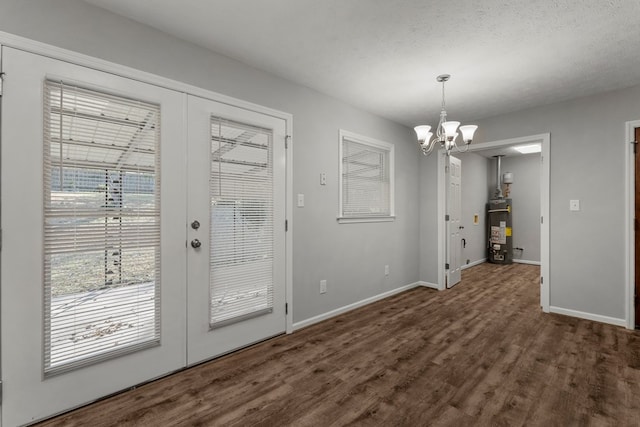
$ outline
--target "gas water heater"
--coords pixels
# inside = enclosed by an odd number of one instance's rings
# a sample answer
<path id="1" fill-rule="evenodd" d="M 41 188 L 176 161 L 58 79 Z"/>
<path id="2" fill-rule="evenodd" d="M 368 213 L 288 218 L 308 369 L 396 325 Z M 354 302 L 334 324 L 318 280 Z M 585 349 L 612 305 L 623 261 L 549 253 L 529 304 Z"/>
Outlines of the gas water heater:
<path id="1" fill-rule="evenodd" d="M 501 264 L 511 264 L 513 261 L 513 239 L 512 216 L 512 199 L 504 197 L 502 190 L 502 183 L 507 184 L 506 193 L 509 194 L 510 190 L 510 186 L 513 182 L 513 174 L 509 173 L 505 173 L 503 178 L 501 174 L 501 156 L 496 156 L 497 160 L 497 185 L 494 198 L 490 200 L 487 205 L 488 247 L 488 261 L 492 263 Z"/>
<path id="2" fill-rule="evenodd" d="M 512 199 L 506 199 L 493 199 L 489 201 L 487 214 L 489 233 L 489 242 L 488 259 L 490 263 L 505 264 L 510 264 L 513 260 L 512 213 L 511 209 L 512 203 Z"/>

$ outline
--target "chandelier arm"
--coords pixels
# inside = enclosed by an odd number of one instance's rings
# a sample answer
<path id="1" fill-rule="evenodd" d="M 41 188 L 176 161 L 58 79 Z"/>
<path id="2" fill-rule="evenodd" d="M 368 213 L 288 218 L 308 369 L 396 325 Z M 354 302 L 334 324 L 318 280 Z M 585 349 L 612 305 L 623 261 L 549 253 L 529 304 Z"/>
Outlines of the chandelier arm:
<path id="1" fill-rule="evenodd" d="M 426 149 L 423 144 L 422 149 L 423 155 L 428 156 L 433 151 L 435 146 L 436 146 L 437 139 L 435 138 L 434 137 L 427 145 L 426 143 L 427 147 Z"/>
<path id="2" fill-rule="evenodd" d="M 457 143 L 454 140 L 454 145 L 457 152 L 462 153 L 464 153 L 468 151 L 470 147 L 470 144 L 464 143 L 464 149 L 460 149 Z"/>

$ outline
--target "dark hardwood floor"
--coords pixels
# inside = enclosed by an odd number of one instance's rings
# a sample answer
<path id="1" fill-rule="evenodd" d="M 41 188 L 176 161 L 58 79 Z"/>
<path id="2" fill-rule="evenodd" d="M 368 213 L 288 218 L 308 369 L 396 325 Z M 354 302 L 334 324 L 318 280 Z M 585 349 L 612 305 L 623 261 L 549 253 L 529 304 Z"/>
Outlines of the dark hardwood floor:
<path id="1" fill-rule="evenodd" d="M 388 426 L 640 426 L 640 334 L 619 327 L 542 312 L 539 307 L 539 267 L 517 264 L 505 266 L 485 264 L 463 271 L 463 281 L 451 290 L 440 292 L 425 288 L 413 289 L 293 333 L 282 336 L 154 382 L 47 421 L 42 426 L 263 426 L 332 426 L 355 425 Z"/>

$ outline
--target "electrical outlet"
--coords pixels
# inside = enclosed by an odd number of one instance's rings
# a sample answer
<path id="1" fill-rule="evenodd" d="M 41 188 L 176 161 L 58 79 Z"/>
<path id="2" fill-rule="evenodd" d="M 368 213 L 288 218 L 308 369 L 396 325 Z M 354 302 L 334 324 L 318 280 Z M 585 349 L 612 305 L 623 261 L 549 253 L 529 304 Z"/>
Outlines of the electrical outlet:
<path id="1" fill-rule="evenodd" d="M 385 265 L 384 271 L 385 275 L 385 276 L 389 276 L 389 265 Z"/>
<path id="2" fill-rule="evenodd" d="M 321 173 L 320 176 L 320 185 L 326 185 L 326 173 Z"/>
<path id="3" fill-rule="evenodd" d="M 327 280 L 321 280 L 320 283 L 320 293 L 323 294 L 327 292 Z"/>

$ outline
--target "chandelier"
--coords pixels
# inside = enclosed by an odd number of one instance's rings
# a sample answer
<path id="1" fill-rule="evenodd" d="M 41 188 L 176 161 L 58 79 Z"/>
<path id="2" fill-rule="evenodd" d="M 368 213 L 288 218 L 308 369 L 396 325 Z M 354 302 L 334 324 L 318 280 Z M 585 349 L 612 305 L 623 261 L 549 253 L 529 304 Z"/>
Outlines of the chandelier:
<path id="1" fill-rule="evenodd" d="M 442 74 L 435 79 L 442 84 L 442 108 L 439 122 L 435 131 L 435 137 L 431 139 L 433 135 L 431 131 L 431 126 L 425 125 L 416 126 L 414 129 L 417 135 L 418 141 L 423 154 L 427 156 L 433 151 L 435 146 L 439 144 L 441 148 L 445 148 L 447 155 L 450 155 L 452 149 L 455 147 L 458 152 L 465 152 L 469 149 L 469 145 L 472 141 L 474 133 L 477 129 L 477 125 L 468 125 L 460 126 L 460 122 L 454 121 L 447 121 L 447 113 L 445 107 L 445 93 L 444 89 L 445 83 L 452 77 L 448 74 Z M 458 129 L 462 135 L 462 140 L 464 149 L 461 149 L 456 141 L 458 134 Z"/>

